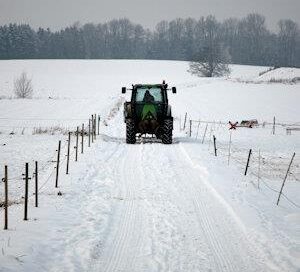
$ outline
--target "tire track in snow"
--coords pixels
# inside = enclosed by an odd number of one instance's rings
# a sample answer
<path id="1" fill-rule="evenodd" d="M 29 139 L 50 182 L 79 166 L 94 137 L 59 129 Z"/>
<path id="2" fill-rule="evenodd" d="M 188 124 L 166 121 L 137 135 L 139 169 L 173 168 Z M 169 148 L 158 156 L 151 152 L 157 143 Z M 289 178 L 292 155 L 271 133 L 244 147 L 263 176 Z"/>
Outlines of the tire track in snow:
<path id="1" fill-rule="evenodd" d="M 263 264 L 263 260 L 254 252 L 243 231 L 223 204 L 207 187 L 203 181 L 204 175 L 190 163 L 178 145 L 164 146 L 158 144 L 145 145 L 145 158 L 142 164 L 147 166 L 146 171 L 148 191 L 147 200 L 150 204 L 147 212 L 149 222 L 156 221 L 147 225 L 151 229 L 149 233 L 152 239 L 152 249 L 151 256 L 157 263 L 156 268 L 149 271 L 270 271 Z M 156 199 L 151 199 L 150 190 L 156 191 Z M 203 256 L 200 263 L 198 255 Z M 198 237 L 193 241 L 194 236 Z"/>
<path id="2" fill-rule="evenodd" d="M 209 203 L 203 203 L 203 191 L 200 192 L 201 196 L 197 195 L 197 192 L 196 188 L 192 187 L 192 183 L 195 176 L 191 176 L 189 170 L 184 173 L 185 178 L 181 173 L 176 172 L 182 177 L 182 181 L 188 180 L 190 184 L 185 187 L 190 189 L 187 192 L 190 197 L 191 197 L 201 229 L 205 233 L 206 241 L 209 246 L 209 250 L 211 250 L 212 258 L 211 262 L 215 266 L 213 271 L 238 271 L 232 266 L 232 261 L 224 256 L 223 252 L 224 248 L 223 249 L 220 243 L 220 238 L 213 228 L 214 223 L 213 212 L 208 215 L 208 211 Z"/>
<path id="3" fill-rule="evenodd" d="M 176 164 L 172 158 L 174 146 L 166 146 L 159 144 L 147 144 L 145 147 L 144 161 L 141 163 L 145 166 L 145 173 L 147 177 L 147 183 L 145 183 L 146 197 L 145 214 L 146 212 L 148 222 L 146 231 L 151 241 L 151 253 L 144 257 L 144 270 L 138 271 L 187 271 L 192 272 L 205 271 L 209 271 L 210 267 L 207 256 L 208 249 L 204 242 L 204 238 L 197 220 L 194 215 L 193 206 L 190 199 L 190 195 L 183 193 L 184 187 L 182 187 L 182 177 L 178 176 L 175 169 L 181 165 Z"/>
<path id="4" fill-rule="evenodd" d="M 173 151 L 173 158 L 176 160 L 175 165 L 182 165 L 182 167 L 175 169 L 177 175 L 182 177 L 181 179 L 185 185 L 186 191 L 193 201 L 197 217 L 200 225 L 213 256 L 212 261 L 214 266 L 215 266 L 213 271 L 267 271 L 263 264 L 263 260 L 255 253 L 242 229 L 237 226 L 235 221 L 231 215 L 214 194 L 210 191 L 202 180 L 204 177 L 203 173 L 196 170 L 179 147 L 177 145 Z M 189 169 L 186 171 L 177 171 L 180 169 Z M 180 158 L 185 158 L 187 159 L 179 159 Z"/>
<path id="5" fill-rule="evenodd" d="M 176 257 L 175 259 L 172 251 L 176 250 L 172 247 L 176 244 L 177 247 L 181 247 L 180 232 L 173 217 L 178 216 L 179 212 L 173 201 L 174 195 L 178 196 L 175 190 L 170 189 L 169 191 L 165 189 L 170 185 L 166 172 L 162 172 L 163 159 L 158 153 L 154 144 L 145 144 L 145 153 L 143 157 L 142 164 L 145 169 L 145 178 L 144 190 L 147 192 L 146 197 L 145 213 L 147 214 L 147 220 L 148 222 L 146 231 L 148 232 L 148 236 L 150 237 L 151 245 L 144 245 L 151 248 L 150 255 L 143 257 L 148 263 L 146 267 L 144 267 L 145 271 L 174 271 L 175 267 L 180 265 L 180 260 Z M 159 143 L 158 147 L 163 147 Z"/>
<path id="6" fill-rule="evenodd" d="M 104 245 L 103 253 L 95 266 L 95 271 L 133 271 L 132 267 L 139 252 L 141 244 L 142 227 L 141 213 L 138 202 L 139 202 L 139 184 L 136 183 L 134 177 L 141 175 L 139 165 L 141 159 L 140 157 L 142 153 L 142 146 L 134 146 L 122 145 L 123 151 L 121 155 L 116 159 L 117 171 L 115 178 L 119 180 L 122 184 L 122 195 L 119 196 L 118 203 L 116 208 L 112 225 L 112 230 L 108 234 L 109 236 Z M 121 157 L 121 160 L 118 164 L 117 160 Z"/>
<path id="7" fill-rule="evenodd" d="M 248 243 L 247 238 L 243 231 L 236 223 L 232 215 L 225 206 L 207 186 L 205 172 L 195 168 L 185 153 L 181 148 L 181 144 L 168 146 L 157 144 L 142 144 L 133 145 L 119 144 L 120 152 L 112 157 L 113 179 L 120 183 L 120 194 L 115 200 L 113 212 L 110 219 L 111 223 L 101 251 L 98 255 L 99 259 L 93 267 L 92 271 L 126 271 L 130 272 L 139 271 L 225 271 L 269 271 Z"/>
<path id="8" fill-rule="evenodd" d="M 87 265 L 87 260 L 90 256 L 92 252 L 91 246 L 95 243 L 95 239 L 94 234 L 99 232 L 98 226 L 102 223 L 103 217 L 98 215 L 101 210 L 98 199 L 103 198 L 102 180 L 110 177 L 112 171 L 102 171 L 105 169 L 111 164 L 115 157 L 119 156 L 121 151 L 118 144 L 114 144 L 110 149 L 105 150 L 104 155 L 103 153 L 99 154 L 95 148 L 93 151 L 95 159 L 87 164 L 87 170 L 84 171 L 85 175 L 80 174 L 83 178 L 80 182 L 85 185 L 79 193 L 77 197 L 80 199 L 81 205 L 78 205 L 78 201 L 74 201 L 74 197 L 70 195 L 69 205 L 74 207 L 74 209 L 78 208 L 78 213 L 77 217 L 81 218 L 80 223 L 74 224 L 72 228 L 67 231 L 65 237 L 67 238 L 62 242 L 65 244 L 64 255 L 65 261 L 68 265 L 63 271 L 71 271 L 69 270 L 81 271 L 85 270 Z M 55 265 L 52 270 L 56 271 Z"/>

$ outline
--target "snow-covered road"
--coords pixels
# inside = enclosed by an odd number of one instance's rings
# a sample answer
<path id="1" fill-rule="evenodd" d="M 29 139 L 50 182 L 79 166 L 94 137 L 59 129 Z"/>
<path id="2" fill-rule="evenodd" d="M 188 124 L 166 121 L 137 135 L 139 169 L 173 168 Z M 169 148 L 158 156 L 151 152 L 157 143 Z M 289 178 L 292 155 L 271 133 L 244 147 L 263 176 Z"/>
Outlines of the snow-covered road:
<path id="1" fill-rule="evenodd" d="M 194 165 L 185 149 L 184 138 L 175 137 L 173 145 L 168 146 L 149 142 L 132 145 L 126 145 L 121 126 L 121 112 L 109 123 L 107 128 L 115 137 L 103 134 L 76 167 L 71 165 L 72 176 L 62 181 L 61 190 L 63 197 L 52 196 L 47 205 L 51 207 L 46 215 L 35 214 L 37 221 L 32 227 L 36 228 L 36 240 L 32 241 L 21 233 L 11 237 L 9 243 L 15 246 L 17 242 L 29 245 L 30 255 L 20 255 L 18 271 L 129 271 L 191 271 L 271 271 L 262 255 L 248 239 L 244 226 L 225 201 L 207 181 L 207 170 Z M 3 266 L 4 271 L 10 271 L 9 266 Z M 39 225 L 41 221 L 46 220 L 46 224 Z"/>
<path id="2" fill-rule="evenodd" d="M 69 178 L 66 189 L 62 186 L 63 198 L 58 202 L 53 199 L 54 210 L 47 216 L 48 224 L 43 231 L 48 233 L 44 240 L 32 244 L 30 256 L 23 256 L 20 271 L 42 271 L 141 271 L 271 271 L 261 253 L 248 239 L 244 226 L 227 203 L 208 182 L 206 169 L 194 165 L 185 149 L 184 138 L 175 137 L 173 145 L 168 146 L 149 142 L 132 145 L 125 144 L 121 122 L 121 113 L 110 122 L 107 129 L 118 138 L 103 134 L 87 155 L 73 171 L 73 177 Z"/>
<path id="3" fill-rule="evenodd" d="M 121 152 L 114 153 L 112 160 L 116 162 L 113 171 L 113 179 L 120 181 L 119 188 L 115 195 L 114 213 L 107 240 L 101 241 L 101 249 L 94 261 L 92 267 L 92 271 L 268 271 L 258 253 L 248 240 L 243 228 L 216 194 L 205 181 L 205 170 L 194 168 L 186 154 L 182 144 L 176 144 L 172 146 L 163 146 L 159 144 L 143 144 L 135 146 L 120 145 Z M 107 165 L 106 173 L 111 166 Z"/>

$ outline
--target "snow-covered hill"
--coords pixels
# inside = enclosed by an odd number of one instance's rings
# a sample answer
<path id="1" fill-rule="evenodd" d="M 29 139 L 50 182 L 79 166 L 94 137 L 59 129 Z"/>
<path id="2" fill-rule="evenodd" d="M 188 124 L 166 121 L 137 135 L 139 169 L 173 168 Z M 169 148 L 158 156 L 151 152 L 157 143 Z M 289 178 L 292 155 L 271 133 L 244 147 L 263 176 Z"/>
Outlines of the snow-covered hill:
<path id="1" fill-rule="evenodd" d="M 278 123 L 297 125 L 300 121 L 300 92 L 297 84 L 271 84 L 262 82 L 258 85 L 254 81 L 275 71 L 258 76 L 266 67 L 241 66 L 233 65 L 230 79 L 219 78 L 213 79 L 195 77 L 187 73 L 188 63 L 172 61 L 114 60 L 87 61 L 83 60 L 0 61 L 0 169 L 1 178 L 4 164 L 9 166 L 9 191 L 11 200 L 22 203 L 24 162 L 30 162 L 30 174 L 34 159 L 41 163 L 40 178 L 40 207 L 36 210 L 30 197 L 29 222 L 22 222 L 23 205 L 11 205 L 9 216 L 9 231 L 0 230 L 0 271 L 228 271 L 298 271 L 300 266 L 299 230 L 300 178 L 300 132 L 295 131 L 286 136 L 286 126 L 277 125 L 275 135 L 271 135 L 273 116 Z M 132 146 L 124 144 L 125 134 L 122 112 L 122 102 L 130 96 L 121 96 L 121 87 L 141 82 L 157 83 L 165 79 L 172 86 L 177 86 L 177 95 L 169 94 L 175 119 L 174 144 L 169 146 L 146 141 Z M 65 176 L 65 161 L 62 165 L 58 191 L 54 189 L 54 163 L 58 140 L 63 140 L 63 155 L 65 155 L 66 137 L 61 131 L 74 130 L 95 113 L 101 115 L 100 135 L 90 149 L 85 145 L 85 153 L 79 156 L 79 162 L 75 163 L 73 150 L 69 176 Z M 35 91 L 33 99 L 23 100 L 13 98 L 13 80 L 25 70 L 32 78 Z M 267 122 L 265 126 L 251 129 L 239 128 L 231 134 L 231 158 L 228 166 L 229 138 L 228 121 L 240 121 L 246 119 L 258 119 L 259 123 Z M 277 207 L 275 201 L 293 151 L 296 156 L 284 190 L 285 196 Z M 188 136 L 188 125 L 182 130 L 184 116 L 187 111 L 189 119 L 203 121 L 199 124 L 192 122 L 192 137 Z M 244 176 L 245 163 L 250 147 L 253 151 L 248 176 Z M 213 156 L 212 135 L 217 137 L 218 157 Z M 293 78 L 298 71 L 285 69 L 284 78 Z M 0 189 L 0 201 L 3 201 L 3 185 Z M 44 129 L 46 133 L 36 133 L 37 128 Z M 3 209 L 0 209 L 2 227 Z M 47 132 L 58 128 L 54 134 Z M 31 182 L 30 196 L 34 187 Z M 207 124 L 207 133 L 202 143 Z"/>
<path id="2" fill-rule="evenodd" d="M 257 81 L 282 82 L 291 82 L 289 83 L 300 81 L 300 68 L 289 68 L 283 67 L 281 68 L 273 69 L 263 74 L 256 78 Z"/>

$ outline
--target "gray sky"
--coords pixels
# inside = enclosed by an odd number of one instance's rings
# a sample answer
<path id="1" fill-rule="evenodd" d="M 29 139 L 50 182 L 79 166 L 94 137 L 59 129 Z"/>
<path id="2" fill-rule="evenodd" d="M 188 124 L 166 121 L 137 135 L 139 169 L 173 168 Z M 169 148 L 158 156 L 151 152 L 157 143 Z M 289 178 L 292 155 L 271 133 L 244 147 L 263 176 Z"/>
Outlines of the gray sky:
<path id="1" fill-rule="evenodd" d="M 300 25 L 300 0 L 0 0 L 0 25 L 12 22 L 21 23 L 28 23 L 35 28 L 39 26 L 45 27 L 49 27 L 54 30 L 70 25 L 77 21 L 82 23 L 91 22 L 98 23 L 107 21 L 114 18 L 122 18 L 126 17 L 136 23 L 140 23 L 145 27 L 153 28 L 157 22 L 164 19 L 169 20 L 179 17 L 185 18 L 190 17 L 197 18 L 211 14 L 216 16 L 220 20 L 230 17 L 242 17 L 251 12 L 256 12 L 266 16 L 268 28 L 276 31 L 276 25 L 278 20 L 287 18 L 292 19 Z"/>

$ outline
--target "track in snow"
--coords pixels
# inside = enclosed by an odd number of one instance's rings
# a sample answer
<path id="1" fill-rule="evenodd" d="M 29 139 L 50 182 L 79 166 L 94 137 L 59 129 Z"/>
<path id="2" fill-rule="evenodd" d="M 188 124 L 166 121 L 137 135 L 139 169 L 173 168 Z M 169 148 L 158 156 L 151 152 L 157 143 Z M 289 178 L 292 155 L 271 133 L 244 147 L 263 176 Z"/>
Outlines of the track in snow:
<path id="1" fill-rule="evenodd" d="M 207 183 L 205 169 L 199 169 L 192 164 L 184 149 L 184 143 L 169 146 L 156 143 L 145 143 L 133 145 L 127 145 L 119 138 L 112 138 L 112 142 L 120 141 L 119 149 L 111 159 L 112 163 L 106 166 L 113 169 L 113 179 L 118 182 L 115 194 L 116 200 L 113 204 L 113 212 L 110 217 L 106 233 L 106 237 L 102 237 L 101 249 L 91 263 L 91 271 L 235 271 L 271 271 L 265 267 L 264 261 L 248 241 L 243 229 L 230 210 Z M 105 137 L 106 144 L 108 149 L 110 145 L 109 137 Z"/>
<path id="2" fill-rule="evenodd" d="M 135 167 L 135 163 L 140 160 L 139 156 L 141 155 L 140 149 L 143 147 L 139 146 L 135 147 L 136 152 L 132 152 L 128 153 L 124 145 L 119 147 L 122 148 L 122 152 L 115 159 L 115 179 L 119 183 L 119 191 L 114 197 L 117 201 L 116 207 L 114 209 L 115 213 L 113 215 L 113 224 L 110 230 L 109 230 L 104 249 L 99 260 L 92 265 L 92 269 L 96 271 L 130 271 L 130 267 L 134 265 L 136 254 L 142 242 L 141 239 L 143 224 L 142 219 L 141 221 L 142 211 L 139 202 L 141 184 L 133 181 L 132 177 L 139 176 L 141 170 L 137 167 Z"/>
<path id="3" fill-rule="evenodd" d="M 214 190 L 207 179 L 206 169 L 199 168 L 193 164 L 185 150 L 188 143 L 177 138 L 177 144 L 167 145 L 146 142 L 134 145 L 125 144 L 124 133 L 120 132 L 121 112 L 115 119 L 111 120 L 103 134 L 88 152 L 88 156 L 73 168 L 73 176 L 69 190 L 59 206 L 60 220 L 55 220 L 55 225 L 48 234 L 45 240 L 40 242 L 34 249 L 29 263 L 24 265 L 22 271 L 32 270 L 31 263 L 37 264 L 43 262 L 39 267 L 51 271 L 100 271 L 107 272 L 126 271 L 130 272 L 183 271 L 195 272 L 204 271 L 237 271 L 272 271 L 249 242 L 243 228 L 227 204 Z"/>

